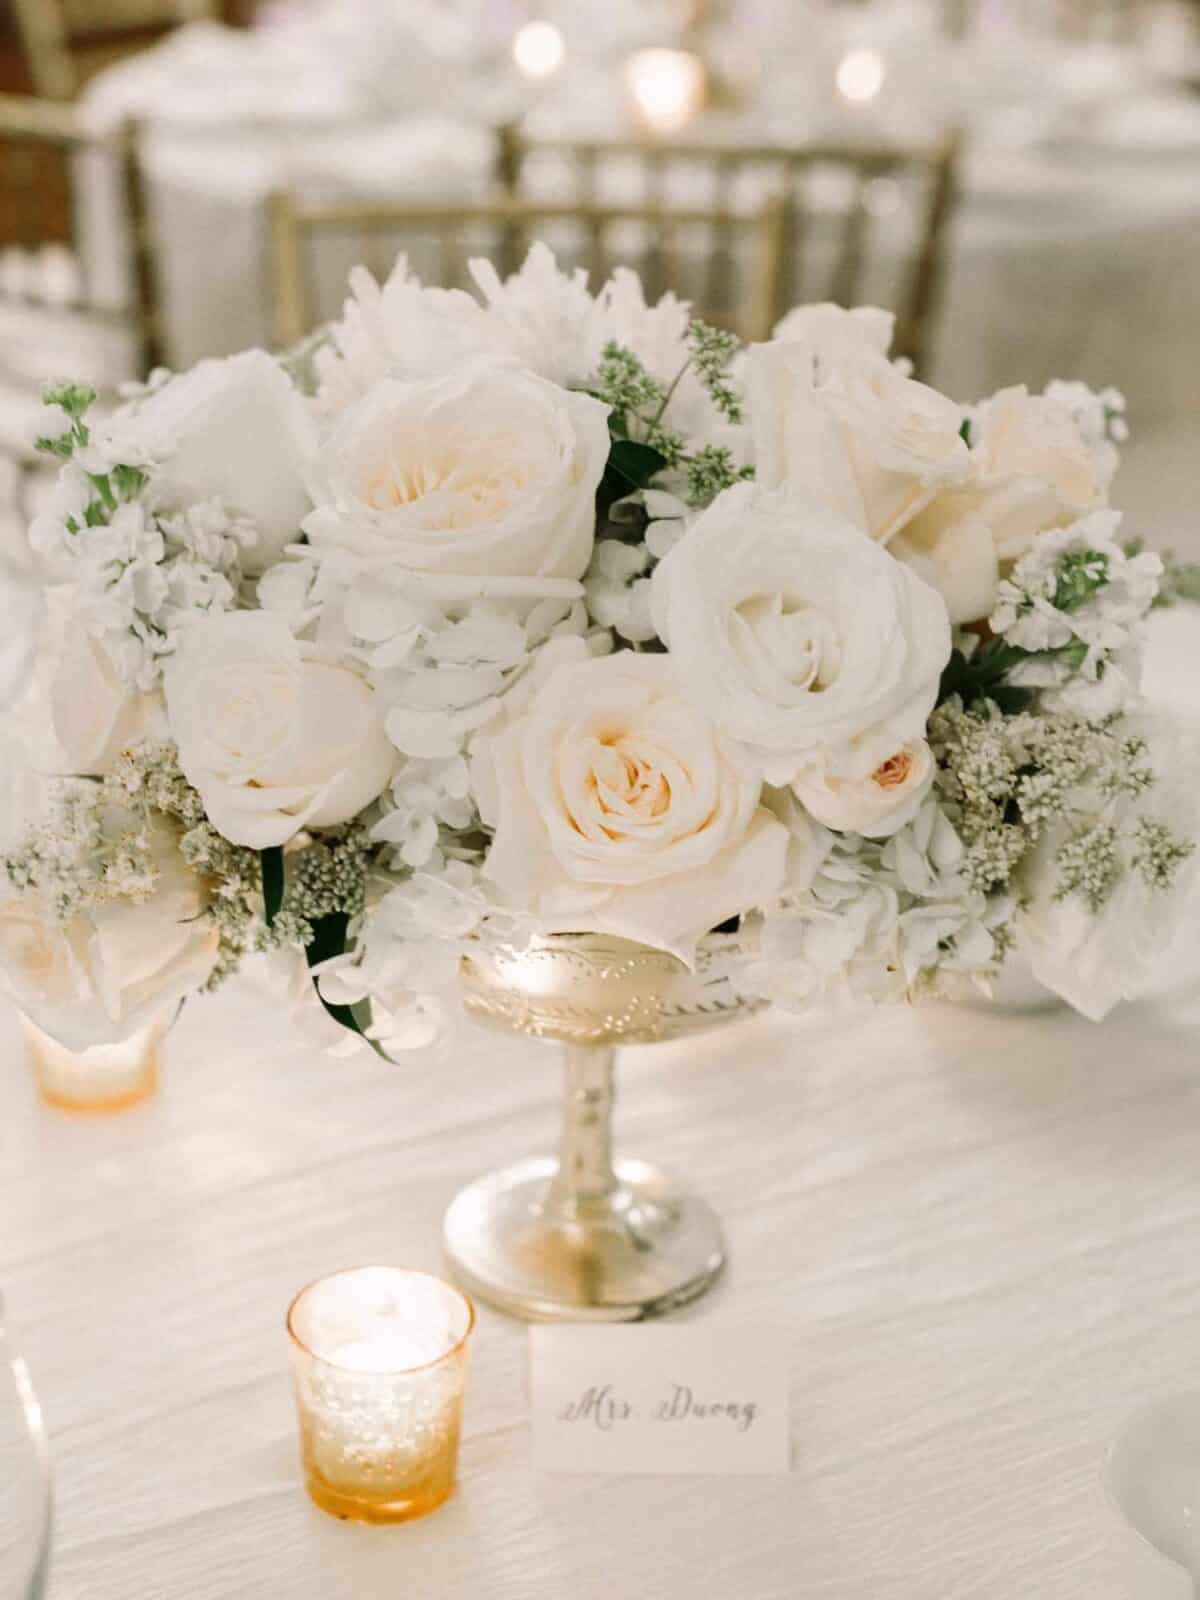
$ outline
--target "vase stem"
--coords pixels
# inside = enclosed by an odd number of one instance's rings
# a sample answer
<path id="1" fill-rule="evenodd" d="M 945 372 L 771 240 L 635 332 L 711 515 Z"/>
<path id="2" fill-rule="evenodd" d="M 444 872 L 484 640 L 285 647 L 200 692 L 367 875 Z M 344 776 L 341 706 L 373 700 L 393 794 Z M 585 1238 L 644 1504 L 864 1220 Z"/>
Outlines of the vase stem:
<path id="1" fill-rule="evenodd" d="M 615 1050 L 609 1046 L 564 1044 L 565 1095 L 558 1170 L 548 1196 L 548 1208 L 563 1216 L 576 1217 L 605 1206 L 617 1185 L 612 1162 L 611 1118 L 614 1098 L 613 1077 Z"/>

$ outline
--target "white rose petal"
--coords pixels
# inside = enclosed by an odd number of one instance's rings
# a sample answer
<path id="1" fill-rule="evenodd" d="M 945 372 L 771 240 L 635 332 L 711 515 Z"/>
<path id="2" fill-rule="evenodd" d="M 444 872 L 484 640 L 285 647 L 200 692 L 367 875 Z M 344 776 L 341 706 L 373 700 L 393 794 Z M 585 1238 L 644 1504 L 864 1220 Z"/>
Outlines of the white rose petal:
<path id="1" fill-rule="evenodd" d="M 962 477 L 967 468 L 968 450 L 960 435 L 962 410 L 936 391 L 900 374 L 888 361 L 865 345 L 845 344 L 829 367 L 820 366 L 817 349 L 797 339 L 752 346 L 747 359 L 747 386 L 758 483 L 765 488 L 787 487 L 806 492 L 841 514 L 871 538 L 886 543 L 927 505 L 939 488 Z"/>
<path id="2" fill-rule="evenodd" d="M 202 987 L 212 972 L 218 956 L 219 933 L 214 923 L 203 915 L 206 899 L 200 880 L 185 866 L 174 832 L 163 823 L 151 833 L 150 855 L 158 874 L 158 886 L 147 901 L 112 900 L 62 925 L 36 895 L 22 895 L 0 902 L 0 977 L 14 1002 L 46 1032 L 69 1049 L 82 1050 L 96 1044 L 116 1042 L 169 1015 L 184 997 Z"/>
<path id="3" fill-rule="evenodd" d="M 771 901 L 782 884 L 789 842 L 786 828 L 760 804 L 760 780 L 744 749 L 717 734 L 705 715 L 679 694 L 665 657 L 622 653 L 602 659 L 559 663 L 521 710 L 510 710 L 503 726 L 476 739 L 472 774 L 484 819 L 496 832 L 483 870 L 509 906 L 535 914 L 543 931 L 604 931 L 666 949 L 688 961 L 700 936 L 722 920 Z"/>
<path id="4" fill-rule="evenodd" d="M 590 396 L 566 391 L 527 371 L 479 362 L 448 377 L 427 382 L 384 381 L 340 418 L 314 472 L 312 487 L 317 507 L 304 526 L 316 554 L 345 552 L 365 561 L 436 574 L 509 578 L 526 577 L 580 579 L 591 558 L 595 524 L 594 497 L 610 451 L 606 408 Z"/>
<path id="5" fill-rule="evenodd" d="M 755 748 L 769 783 L 788 784 L 805 768 L 820 762 L 829 776 L 863 780 L 904 745 L 923 737 L 951 646 L 946 608 L 936 592 L 824 506 L 800 495 L 766 494 L 749 485 L 738 485 L 720 496 L 653 573 L 654 614 L 679 680 L 728 734 Z"/>
<path id="6" fill-rule="evenodd" d="M 370 686 L 355 673 L 296 641 L 283 618 L 266 613 L 240 612 L 204 619 L 190 627 L 164 673 L 170 731 L 177 742 L 181 769 L 200 793 L 212 824 L 232 842 L 258 848 L 283 844 L 304 826 L 330 826 L 350 820 L 380 795 L 396 764 Z"/>
<path id="7" fill-rule="evenodd" d="M 162 696 L 136 691 L 119 674 L 106 646 L 90 632 L 84 619 L 74 618 L 66 627 L 64 647 L 51 689 L 51 710 L 54 733 L 72 772 L 80 774 L 102 774 L 122 751 L 163 726 Z"/>

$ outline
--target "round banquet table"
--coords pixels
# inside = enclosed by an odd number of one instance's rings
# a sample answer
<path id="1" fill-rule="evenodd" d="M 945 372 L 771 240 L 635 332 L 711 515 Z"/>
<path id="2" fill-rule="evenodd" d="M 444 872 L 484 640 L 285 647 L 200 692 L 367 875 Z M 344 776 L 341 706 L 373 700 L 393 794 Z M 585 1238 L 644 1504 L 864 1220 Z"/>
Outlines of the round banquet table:
<path id="1" fill-rule="evenodd" d="M 483 1308 L 473 1349 L 458 1494 L 431 1518 L 390 1531 L 336 1523 L 310 1506 L 300 1484 L 282 1318 L 291 1293 L 313 1277 L 350 1264 L 384 1260 L 438 1271 L 440 1215 L 458 1186 L 488 1168 L 551 1145 L 558 1105 L 557 1067 L 548 1048 L 470 1032 L 447 1063 L 334 1062 L 317 1054 L 248 974 L 211 1000 L 189 1004 L 172 1037 L 159 1101 L 116 1118 L 74 1121 L 36 1103 L 14 1015 L 0 1009 L 0 1279 L 43 1402 L 59 1473 L 58 1550 L 50 1600 L 389 1600 L 401 1592 L 429 1600 L 689 1600 L 698 1595 L 745 1600 L 958 1600 L 1120 1600 L 1124 1589 L 1099 1476 L 1104 1446 L 1128 1412 L 1149 1396 L 1194 1386 L 1200 1330 L 1200 984 L 1179 984 L 1094 1026 L 1065 1011 L 1029 1016 L 930 1006 L 807 1020 L 767 1014 L 728 1034 L 626 1054 L 618 1142 L 687 1175 L 725 1219 L 732 1265 L 716 1291 L 687 1315 L 786 1329 L 791 1356 L 792 1472 L 744 1479 L 544 1476 L 529 1466 L 525 1328 Z M 1195 647 L 1195 612 L 1169 613 L 1151 678 L 1161 688 Z"/>

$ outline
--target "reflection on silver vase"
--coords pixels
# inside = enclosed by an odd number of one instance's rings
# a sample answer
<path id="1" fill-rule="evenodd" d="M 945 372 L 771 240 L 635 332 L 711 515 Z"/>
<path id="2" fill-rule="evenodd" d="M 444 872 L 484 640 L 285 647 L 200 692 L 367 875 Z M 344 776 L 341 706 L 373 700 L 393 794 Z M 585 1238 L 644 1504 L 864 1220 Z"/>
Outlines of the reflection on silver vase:
<path id="1" fill-rule="evenodd" d="M 728 981 L 729 959 L 737 953 L 737 937 L 713 935 L 706 940 L 695 972 L 662 951 L 601 934 L 545 936 L 523 950 L 482 948 L 463 963 L 462 984 L 467 1011 L 480 1023 L 562 1045 L 567 1079 L 559 1156 L 530 1159 L 477 1180 L 455 1198 L 445 1218 L 445 1245 L 456 1274 L 473 1293 L 510 1313 L 531 1320 L 628 1321 L 657 1315 L 692 1300 L 713 1284 L 726 1255 L 719 1225 L 707 1203 L 645 1161 L 613 1158 L 611 1139 L 615 1046 L 677 1039 L 731 1022 L 747 1012 Z"/>

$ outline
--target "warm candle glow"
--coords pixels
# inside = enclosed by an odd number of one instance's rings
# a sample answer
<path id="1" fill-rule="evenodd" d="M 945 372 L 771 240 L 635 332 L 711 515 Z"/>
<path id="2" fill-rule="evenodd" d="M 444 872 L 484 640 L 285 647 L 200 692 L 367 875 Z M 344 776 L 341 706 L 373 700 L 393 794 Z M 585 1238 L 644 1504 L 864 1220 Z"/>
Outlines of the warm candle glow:
<path id="1" fill-rule="evenodd" d="M 426 1274 L 381 1267 L 346 1271 L 308 1286 L 294 1301 L 288 1316 L 304 1469 L 310 1494 L 318 1505 L 340 1517 L 376 1522 L 404 1521 L 432 1510 L 446 1499 L 454 1485 L 468 1337 L 474 1322 L 471 1304 L 454 1287 Z"/>
<path id="2" fill-rule="evenodd" d="M 561 66 L 565 56 L 565 43 L 562 33 L 554 24 L 544 20 L 534 20 L 525 24 L 518 30 L 513 43 L 513 58 L 519 70 L 529 78 L 538 79 L 549 77 Z"/>
<path id="3" fill-rule="evenodd" d="M 838 90 L 845 99 L 858 103 L 866 102 L 876 97 L 881 90 L 886 74 L 885 62 L 877 50 L 866 48 L 857 48 L 847 52 L 838 65 L 836 76 Z"/>
<path id="4" fill-rule="evenodd" d="M 697 56 L 687 52 L 664 49 L 647 49 L 636 52 L 630 59 L 626 70 L 627 84 L 636 115 L 654 133 L 667 135 L 681 131 L 702 109 L 707 89 L 707 75 L 703 61 Z"/>

